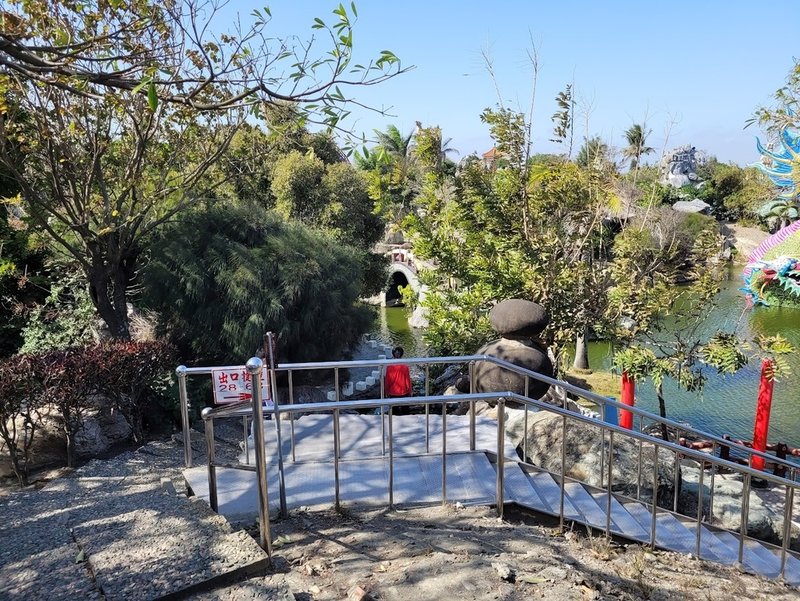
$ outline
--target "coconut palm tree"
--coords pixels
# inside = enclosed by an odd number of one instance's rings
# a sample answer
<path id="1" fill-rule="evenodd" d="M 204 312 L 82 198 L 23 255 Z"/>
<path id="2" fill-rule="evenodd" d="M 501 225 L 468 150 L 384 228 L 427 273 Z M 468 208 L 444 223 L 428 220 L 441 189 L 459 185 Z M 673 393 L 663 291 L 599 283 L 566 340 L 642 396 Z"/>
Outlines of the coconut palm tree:
<path id="1" fill-rule="evenodd" d="M 638 124 L 634 124 L 624 132 L 628 146 L 623 149 L 622 153 L 625 158 L 630 160 L 630 170 L 633 171 L 638 167 L 641 157 L 653 153 L 655 148 L 646 146 L 646 140 L 652 130 L 645 131 L 644 125 Z"/>

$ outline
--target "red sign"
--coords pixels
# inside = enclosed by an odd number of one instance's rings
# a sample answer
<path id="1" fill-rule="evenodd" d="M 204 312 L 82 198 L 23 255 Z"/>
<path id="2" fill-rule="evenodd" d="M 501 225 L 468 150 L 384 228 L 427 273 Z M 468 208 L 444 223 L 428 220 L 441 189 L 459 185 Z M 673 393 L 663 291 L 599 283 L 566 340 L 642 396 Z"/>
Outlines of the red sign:
<path id="1" fill-rule="evenodd" d="M 212 376 L 215 404 L 224 404 L 248 400 L 252 400 L 252 384 L 251 377 L 245 368 L 240 368 L 212 370 Z M 273 404 L 270 393 L 269 376 L 269 370 L 263 369 L 261 373 L 261 380 L 262 398 L 264 406 L 272 408 Z"/>

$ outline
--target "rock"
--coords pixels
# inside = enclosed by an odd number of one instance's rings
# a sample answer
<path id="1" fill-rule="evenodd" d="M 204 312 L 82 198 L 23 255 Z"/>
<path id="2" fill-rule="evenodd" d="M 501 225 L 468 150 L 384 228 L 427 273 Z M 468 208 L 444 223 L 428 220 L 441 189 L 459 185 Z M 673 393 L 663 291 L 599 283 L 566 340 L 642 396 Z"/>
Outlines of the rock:
<path id="1" fill-rule="evenodd" d="M 535 372 L 551 377 L 553 376 L 553 366 L 544 349 L 531 341 L 514 340 L 502 338 L 481 347 L 476 354 L 490 355 Z M 498 365 L 484 361 L 480 361 L 475 364 L 474 372 L 475 380 L 475 392 L 502 392 L 509 391 L 525 396 L 525 377 L 518 373 L 512 372 Z M 529 398 L 541 398 L 548 390 L 550 385 L 530 378 L 528 394 Z"/>
<path id="2" fill-rule="evenodd" d="M 568 419 L 566 426 L 566 476 L 593 486 L 604 488 L 607 476 L 609 440 L 607 434 L 601 447 L 601 430 L 588 424 Z M 555 474 L 561 474 L 561 456 L 563 427 L 561 416 L 543 411 L 529 414 L 527 436 L 529 461 Z M 630 437 L 616 435 L 614 439 L 613 452 L 612 491 L 633 498 L 637 497 L 638 442 Z M 657 501 L 659 506 L 672 508 L 675 478 L 674 454 L 660 450 L 658 456 Z M 652 498 L 654 447 L 646 444 L 642 448 L 640 499 L 648 503 Z M 601 451 L 605 455 L 601 472 Z M 678 483 L 680 488 L 680 473 Z"/>
<path id="3" fill-rule="evenodd" d="M 346 596 L 347 601 L 368 601 L 369 597 L 368 593 L 364 589 L 359 586 L 354 586 L 348 591 L 347 598 Z"/>
<path id="4" fill-rule="evenodd" d="M 493 562 L 492 566 L 498 574 L 501 579 L 506 581 L 513 582 L 514 581 L 515 573 L 513 569 L 508 565 L 504 563 L 497 562 Z"/>
<path id="5" fill-rule="evenodd" d="M 690 201 L 677 201 L 672 206 L 673 210 L 685 213 L 700 213 L 707 214 L 712 206 L 697 198 Z"/>
<path id="6" fill-rule="evenodd" d="M 784 520 L 783 509 L 785 500 L 783 491 L 769 489 L 767 490 L 751 490 L 749 502 L 747 531 L 749 536 L 768 542 L 781 545 L 783 541 Z M 715 474 L 712 523 L 737 533 L 741 526 L 741 514 L 743 490 L 743 484 L 740 477 Z M 696 515 L 699 484 L 699 468 L 692 466 L 682 466 L 684 487 L 682 493 L 683 502 L 691 515 Z M 710 487 L 710 477 L 707 472 L 704 478 L 704 489 L 703 494 L 705 515 L 709 515 Z M 800 526 L 793 524 L 790 536 L 790 548 L 800 551 Z"/>
<path id="7" fill-rule="evenodd" d="M 543 307 L 536 303 L 521 299 L 511 299 L 502 301 L 493 307 L 489 314 L 490 323 L 493 329 L 503 337 L 524 338 L 532 338 L 538 336 L 549 323 L 549 318 Z"/>

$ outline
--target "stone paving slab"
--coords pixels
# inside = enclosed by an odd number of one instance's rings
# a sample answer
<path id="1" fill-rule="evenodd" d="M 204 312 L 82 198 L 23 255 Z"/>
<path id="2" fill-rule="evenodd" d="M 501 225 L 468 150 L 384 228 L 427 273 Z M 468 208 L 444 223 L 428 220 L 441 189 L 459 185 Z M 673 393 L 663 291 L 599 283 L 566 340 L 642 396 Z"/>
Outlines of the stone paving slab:
<path id="1" fill-rule="evenodd" d="M 205 531 L 190 527 L 179 519 L 168 519 L 151 510 L 140 510 L 108 519 L 94 520 L 74 529 L 76 540 L 85 552 L 98 584 L 107 600 L 140 601 L 159 598 L 204 586 L 213 586 L 216 582 L 244 575 L 264 574 L 267 566 L 267 555 L 246 532 L 221 533 L 217 531 Z"/>
<path id="2" fill-rule="evenodd" d="M 5 563 L 0 568 L 0 600 L 51 601 L 98 600 L 103 598 L 89 574 L 85 563 L 75 563 L 80 549 L 75 543 L 69 543 L 34 554 L 24 559 Z"/>
<path id="3" fill-rule="evenodd" d="M 267 556 L 246 532 L 234 532 L 224 517 L 212 512 L 206 503 L 175 494 L 173 487 L 163 485 L 162 479 L 177 478 L 183 461 L 183 450 L 173 444 L 156 442 L 109 460 L 95 460 L 37 490 L 31 489 L 0 497 L 0 600 L 33 599 L 150 599 L 198 589 L 264 572 Z M 84 555 L 83 563 L 75 563 L 80 550 Z M 89 568 L 98 575 L 96 583 Z"/>

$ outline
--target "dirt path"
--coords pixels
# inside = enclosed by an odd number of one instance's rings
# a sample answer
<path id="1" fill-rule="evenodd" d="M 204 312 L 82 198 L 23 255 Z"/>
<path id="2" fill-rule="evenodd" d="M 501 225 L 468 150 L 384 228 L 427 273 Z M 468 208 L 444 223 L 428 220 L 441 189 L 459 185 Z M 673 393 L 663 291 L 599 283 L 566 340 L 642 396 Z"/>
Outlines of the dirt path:
<path id="1" fill-rule="evenodd" d="M 590 536 L 584 531 L 558 535 L 558 522 L 510 509 L 502 523 L 489 508 L 448 506 L 402 511 L 295 512 L 287 519 L 272 523 L 276 545 L 275 574 L 191 598 L 204 601 L 244 599 L 390 601 L 466 600 L 581 599 L 664 600 L 798 599 L 800 592 L 780 584 L 675 553 L 653 552 L 641 546 L 610 543 L 602 536 Z"/>

